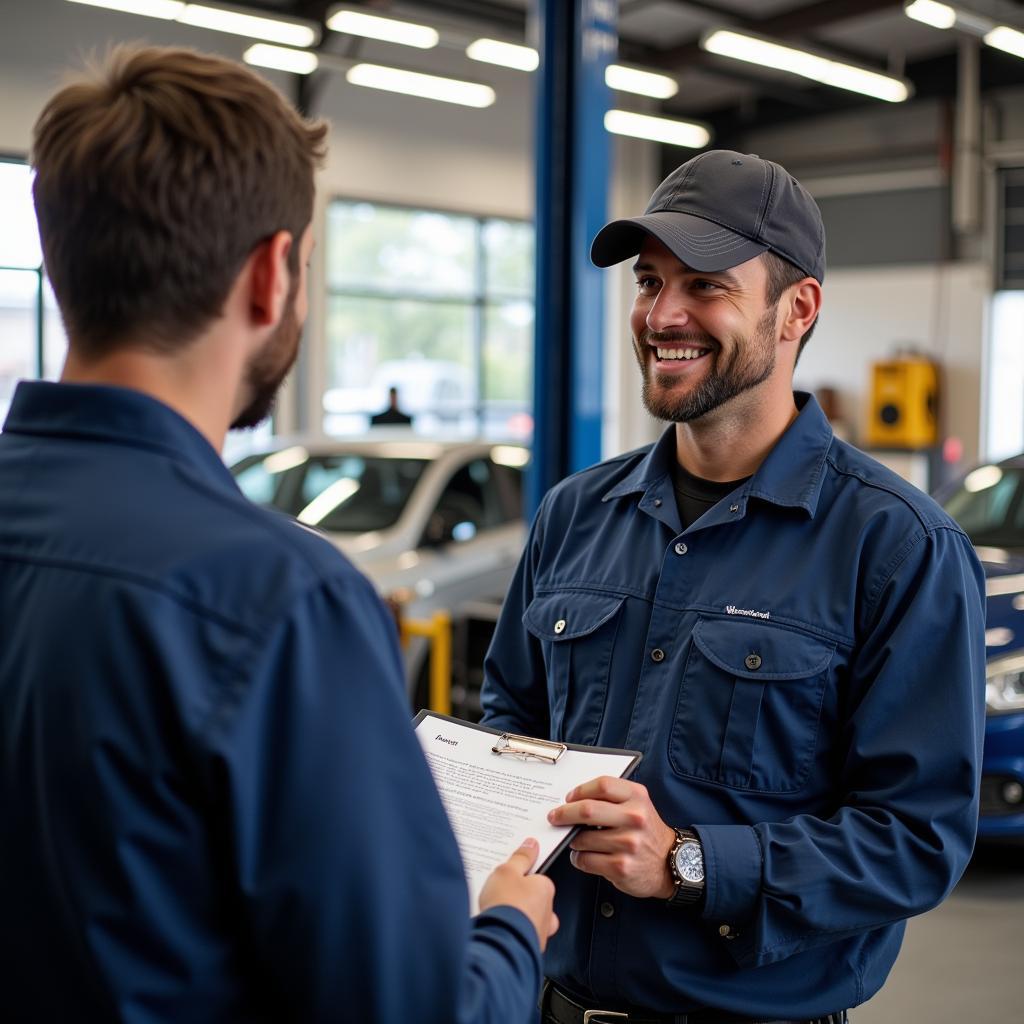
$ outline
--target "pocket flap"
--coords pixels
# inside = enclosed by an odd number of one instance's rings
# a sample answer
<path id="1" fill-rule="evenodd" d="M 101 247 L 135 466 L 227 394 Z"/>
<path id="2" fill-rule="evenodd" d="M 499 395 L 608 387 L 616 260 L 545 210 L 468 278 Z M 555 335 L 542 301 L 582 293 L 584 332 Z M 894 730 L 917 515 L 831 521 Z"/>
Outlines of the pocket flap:
<path id="1" fill-rule="evenodd" d="M 738 677 L 752 679 L 794 679 L 811 677 L 823 671 L 829 665 L 836 643 L 812 637 L 781 627 L 737 617 L 728 620 L 714 619 L 700 619 L 692 632 L 694 641 L 706 657 L 720 668 Z"/>
<path id="2" fill-rule="evenodd" d="M 561 592 L 534 597 L 523 615 L 523 623 L 532 634 L 540 639 L 556 642 L 575 639 L 593 632 L 614 616 L 625 600 L 621 596 L 583 592 Z"/>

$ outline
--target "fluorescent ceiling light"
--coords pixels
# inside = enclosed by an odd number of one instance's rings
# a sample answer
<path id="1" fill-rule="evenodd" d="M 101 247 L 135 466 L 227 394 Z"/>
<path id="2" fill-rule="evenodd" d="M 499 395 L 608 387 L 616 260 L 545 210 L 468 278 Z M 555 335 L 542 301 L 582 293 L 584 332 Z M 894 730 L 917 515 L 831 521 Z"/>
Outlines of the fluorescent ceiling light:
<path id="1" fill-rule="evenodd" d="M 189 3 L 177 19 L 181 23 L 228 33 L 251 37 L 291 46 L 302 47 L 313 45 L 318 41 L 318 32 L 310 25 L 249 14 L 233 9 Z"/>
<path id="2" fill-rule="evenodd" d="M 317 69 L 319 62 L 317 55 L 309 50 L 299 50 L 262 43 L 251 45 L 243 54 L 243 59 L 247 64 L 299 74 L 309 74 Z"/>
<path id="3" fill-rule="evenodd" d="M 523 71 L 534 71 L 539 65 L 539 53 L 531 47 L 518 45 L 487 38 L 481 38 L 470 43 L 466 50 L 466 54 L 470 59 Z"/>
<path id="4" fill-rule="evenodd" d="M 479 108 L 491 106 L 495 101 L 495 92 L 489 86 L 390 67 L 365 63 L 359 63 L 350 68 L 345 77 L 351 84 Z"/>
<path id="5" fill-rule="evenodd" d="M 123 12 L 144 15 L 165 20 L 173 20 L 177 18 L 185 7 L 184 0 L 69 0 L 71 2 Z"/>
<path id="6" fill-rule="evenodd" d="M 988 45 L 1019 57 L 1024 58 L 1024 32 L 1005 26 L 1000 25 L 995 27 L 984 36 L 984 42 Z"/>
<path id="7" fill-rule="evenodd" d="M 365 37 L 429 50 L 439 44 L 439 33 L 429 26 L 366 14 L 356 11 L 342 10 L 333 14 L 326 22 L 328 28 L 332 31 Z"/>
<path id="8" fill-rule="evenodd" d="M 702 148 L 708 145 L 711 139 L 708 129 L 698 124 L 613 109 L 606 112 L 604 119 L 605 129 L 612 133 L 691 148 Z"/>
<path id="9" fill-rule="evenodd" d="M 915 20 L 939 29 L 951 29 L 957 21 L 956 11 L 948 5 L 930 0 L 915 0 L 913 2 L 906 4 L 904 9 L 907 16 Z"/>
<path id="10" fill-rule="evenodd" d="M 792 73 L 821 83 L 867 95 L 890 102 L 901 102 L 910 97 L 910 86 L 903 80 L 748 34 L 730 30 L 715 30 L 701 38 L 700 47 L 709 52 L 739 60 Z"/>
<path id="11" fill-rule="evenodd" d="M 673 78 L 663 75 L 611 63 L 606 69 L 605 77 L 606 83 L 612 89 L 660 99 L 669 99 L 678 92 L 678 84 Z"/>
<path id="12" fill-rule="evenodd" d="M 168 20 L 175 20 L 185 24 L 269 41 L 297 47 L 312 46 L 319 40 L 319 29 L 312 24 L 254 15 L 238 9 L 200 4 L 186 3 L 181 0 L 69 0 L 72 2 Z"/>
<path id="13" fill-rule="evenodd" d="M 997 25 L 991 19 L 966 10 L 933 0 L 915 0 L 904 4 L 904 12 L 913 19 L 939 29 L 955 28 L 982 37 Z"/>

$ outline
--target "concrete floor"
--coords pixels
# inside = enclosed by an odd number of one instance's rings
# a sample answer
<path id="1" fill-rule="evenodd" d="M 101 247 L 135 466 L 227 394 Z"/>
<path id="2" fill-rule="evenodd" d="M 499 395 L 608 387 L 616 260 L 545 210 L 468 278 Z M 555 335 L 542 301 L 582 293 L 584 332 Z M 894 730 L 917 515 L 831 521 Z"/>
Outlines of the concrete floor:
<path id="1" fill-rule="evenodd" d="M 885 986 L 874 998 L 851 1013 L 851 1024 L 1019 1024 L 1024 1021 L 1024 845 L 1013 847 L 980 847 L 953 895 L 937 909 L 909 922 L 902 950 Z"/>

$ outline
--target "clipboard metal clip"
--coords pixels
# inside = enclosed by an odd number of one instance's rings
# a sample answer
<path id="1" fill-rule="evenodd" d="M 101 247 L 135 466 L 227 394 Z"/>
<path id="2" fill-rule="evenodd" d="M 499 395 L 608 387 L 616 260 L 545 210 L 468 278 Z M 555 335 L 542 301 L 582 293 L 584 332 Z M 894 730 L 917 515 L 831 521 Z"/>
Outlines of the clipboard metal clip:
<path id="1" fill-rule="evenodd" d="M 555 764 L 567 749 L 566 744 L 507 733 L 502 733 L 491 748 L 492 752 L 499 755 L 507 755 L 525 760 L 536 760 L 548 763 Z"/>

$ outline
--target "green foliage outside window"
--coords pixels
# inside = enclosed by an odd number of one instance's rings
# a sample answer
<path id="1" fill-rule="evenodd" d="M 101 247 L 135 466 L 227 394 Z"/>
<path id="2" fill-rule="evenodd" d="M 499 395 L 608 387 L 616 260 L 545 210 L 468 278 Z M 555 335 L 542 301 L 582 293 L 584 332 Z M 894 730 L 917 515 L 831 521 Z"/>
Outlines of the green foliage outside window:
<path id="1" fill-rule="evenodd" d="M 534 231 L 528 223 L 338 200 L 329 205 L 327 217 L 327 390 L 324 397 L 325 427 L 330 433 L 360 430 L 367 415 L 382 408 L 388 385 L 398 386 L 400 405 L 413 415 L 417 428 L 456 427 L 464 433 L 522 433 L 530 410 L 532 382 Z"/>

